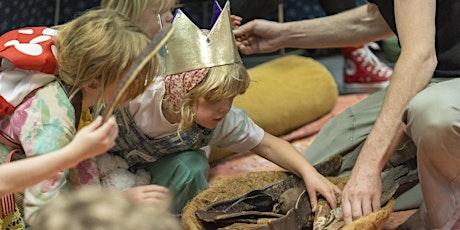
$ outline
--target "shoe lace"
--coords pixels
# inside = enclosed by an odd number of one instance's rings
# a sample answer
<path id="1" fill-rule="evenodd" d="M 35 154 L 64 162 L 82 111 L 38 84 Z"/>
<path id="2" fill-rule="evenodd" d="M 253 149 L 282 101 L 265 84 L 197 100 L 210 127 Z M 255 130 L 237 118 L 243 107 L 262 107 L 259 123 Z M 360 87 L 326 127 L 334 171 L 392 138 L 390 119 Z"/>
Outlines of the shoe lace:
<path id="1" fill-rule="evenodd" d="M 374 73 L 372 74 L 377 74 L 380 76 L 390 76 L 392 73 L 392 69 L 390 68 L 379 60 L 379 58 L 368 48 L 370 47 L 375 50 L 380 50 L 380 46 L 376 43 L 372 42 L 367 44 L 362 48 L 353 51 L 353 55 L 358 57 L 360 61 L 362 61 L 361 65 L 368 71 Z"/>

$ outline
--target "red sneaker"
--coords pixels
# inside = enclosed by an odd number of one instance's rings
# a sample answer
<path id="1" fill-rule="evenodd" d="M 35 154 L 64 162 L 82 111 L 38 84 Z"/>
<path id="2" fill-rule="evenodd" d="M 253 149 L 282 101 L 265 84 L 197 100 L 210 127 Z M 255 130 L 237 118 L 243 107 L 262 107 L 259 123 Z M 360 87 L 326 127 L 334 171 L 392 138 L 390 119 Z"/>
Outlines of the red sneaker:
<path id="1" fill-rule="evenodd" d="M 362 93 L 369 93 L 378 91 L 388 86 L 393 70 L 380 60 L 369 48 L 369 43 L 363 46 L 342 48 L 342 52 L 345 60 L 344 69 L 344 87 L 347 92 Z"/>

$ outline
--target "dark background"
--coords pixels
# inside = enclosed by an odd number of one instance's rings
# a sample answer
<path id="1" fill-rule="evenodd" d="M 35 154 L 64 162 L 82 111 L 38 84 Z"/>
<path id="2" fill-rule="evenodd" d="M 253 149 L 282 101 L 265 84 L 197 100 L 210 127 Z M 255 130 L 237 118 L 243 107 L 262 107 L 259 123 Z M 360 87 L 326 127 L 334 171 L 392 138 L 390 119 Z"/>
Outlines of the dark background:
<path id="1" fill-rule="evenodd" d="M 0 35 L 10 30 L 30 26 L 50 26 L 56 23 L 62 23 L 71 19 L 79 12 L 95 7 L 99 6 L 100 0 L 4 0 L 0 0 Z M 232 12 L 237 15 L 243 16 L 245 21 L 255 18 L 266 18 L 272 20 L 278 20 L 278 2 L 283 0 L 231 0 Z M 316 0 L 284 0 L 282 12 L 284 21 L 289 21 L 320 17 L 325 16 L 324 12 Z M 213 1 L 193 0 L 181 0 L 180 5 L 184 12 L 201 27 L 207 28 L 210 22 L 210 15 Z M 357 0 L 357 4 L 363 4 L 366 0 Z M 226 0 L 218 0 L 223 5 Z M 56 7 L 60 2 L 60 7 Z"/>

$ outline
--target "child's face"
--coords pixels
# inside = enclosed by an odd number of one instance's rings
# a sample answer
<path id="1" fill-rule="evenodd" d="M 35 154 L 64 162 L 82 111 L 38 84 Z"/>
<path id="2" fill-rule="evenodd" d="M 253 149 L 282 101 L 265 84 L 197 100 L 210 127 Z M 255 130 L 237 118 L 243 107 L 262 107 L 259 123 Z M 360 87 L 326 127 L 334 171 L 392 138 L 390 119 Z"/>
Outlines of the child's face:
<path id="1" fill-rule="evenodd" d="M 117 88 L 117 84 L 116 83 L 112 83 L 108 85 L 107 86 L 105 90 L 103 101 L 105 103 L 111 102 L 111 100 L 114 100 L 114 94 Z"/>
<path id="2" fill-rule="evenodd" d="M 83 108 L 85 109 L 90 107 L 96 105 L 98 99 L 98 95 L 100 88 L 96 86 L 99 84 L 96 80 L 92 80 L 91 82 L 87 83 L 86 84 L 82 89 L 83 97 Z M 102 101 L 103 103 L 107 103 L 111 102 L 114 98 L 114 94 L 117 88 L 117 84 L 115 83 L 111 83 L 105 88 L 104 93 L 102 96 Z"/>
<path id="3" fill-rule="evenodd" d="M 141 28 L 145 31 L 150 38 L 153 38 L 156 34 L 161 28 L 158 16 L 159 14 L 161 18 L 161 22 L 163 26 L 170 24 L 173 16 L 172 14 L 172 10 L 175 4 L 175 0 L 168 0 L 168 6 L 164 8 L 168 9 L 163 12 L 158 12 L 158 9 L 156 5 L 152 4 L 146 8 L 142 15 L 141 15 L 139 24 Z"/>
<path id="4" fill-rule="evenodd" d="M 202 97 L 198 99 L 198 101 L 196 109 L 196 113 L 194 119 L 195 122 L 202 126 L 210 129 L 215 128 L 220 121 L 225 117 L 230 110 L 233 102 L 234 97 L 228 98 L 223 99 L 216 102 L 210 102 Z"/>

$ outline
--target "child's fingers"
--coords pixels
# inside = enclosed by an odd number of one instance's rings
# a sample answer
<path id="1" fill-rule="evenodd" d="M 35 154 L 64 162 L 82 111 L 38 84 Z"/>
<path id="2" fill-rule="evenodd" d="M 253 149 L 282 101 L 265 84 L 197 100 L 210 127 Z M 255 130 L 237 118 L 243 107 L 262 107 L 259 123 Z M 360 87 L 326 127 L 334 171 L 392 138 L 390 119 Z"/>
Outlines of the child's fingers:
<path id="1" fill-rule="evenodd" d="M 116 122 L 114 116 L 112 116 L 100 127 L 99 131 L 103 133 L 111 133 L 116 126 Z M 100 121 L 102 122 L 102 117 L 99 116 L 97 119 L 101 119 Z"/>
<path id="2" fill-rule="evenodd" d="M 88 132 L 91 132 L 91 136 L 101 144 L 105 144 L 111 148 L 115 145 L 115 139 L 117 138 L 118 134 L 118 127 L 117 125 L 114 117 L 110 117 L 105 123 L 102 123 L 103 121 L 102 117 L 98 116 L 91 124 L 84 128 L 90 128 Z"/>
<path id="3" fill-rule="evenodd" d="M 335 198 L 337 202 L 337 206 L 339 206 L 341 204 L 342 196 L 342 191 L 337 187 L 334 188 L 335 192 Z"/>
<path id="4" fill-rule="evenodd" d="M 113 116 L 112 116 L 106 121 L 106 125 L 112 128 L 117 127 L 116 118 Z"/>
<path id="5" fill-rule="evenodd" d="M 143 186 L 145 187 L 145 191 L 148 192 L 159 192 L 166 193 L 168 192 L 168 188 L 166 188 L 166 187 L 154 184 L 149 185 Z"/>
<path id="6" fill-rule="evenodd" d="M 336 194 L 327 193 L 329 194 L 325 194 L 324 197 L 328 202 L 333 209 L 337 207 L 337 198 Z"/>
<path id="7" fill-rule="evenodd" d="M 308 194 L 310 199 L 311 209 L 312 207 L 312 212 L 315 212 L 316 211 L 317 201 L 317 196 L 316 191 L 312 190 L 308 190 Z"/>
<path id="8" fill-rule="evenodd" d="M 114 116 L 113 116 L 107 121 L 111 128 L 110 129 L 110 137 L 111 139 L 115 139 L 118 135 L 119 130 L 118 128 L 118 124 L 117 126 L 116 120 Z"/>
<path id="9" fill-rule="evenodd" d="M 102 122 L 102 117 L 100 116 L 99 115 L 96 119 L 87 126 L 85 128 L 91 131 L 93 131 L 97 129 L 97 128 L 101 126 Z"/>

